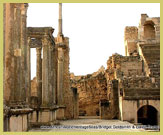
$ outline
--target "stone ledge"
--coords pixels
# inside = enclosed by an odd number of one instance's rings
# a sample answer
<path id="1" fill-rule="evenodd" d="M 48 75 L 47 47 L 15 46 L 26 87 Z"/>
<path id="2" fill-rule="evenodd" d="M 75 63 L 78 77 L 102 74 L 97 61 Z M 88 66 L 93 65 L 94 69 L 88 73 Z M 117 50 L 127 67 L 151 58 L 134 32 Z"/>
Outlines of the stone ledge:
<path id="1" fill-rule="evenodd" d="M 60 107 L 58 105 L 54 105 L 50 107 L 46 107 L 42 106 L 38 108 L 36 109 L 38 110 L 56 110 Z"/>
<path id="2" fill-rule="evenodd" d="M 29 108 L 25 108 L 23 109 L 10 109 L 8 113 L 8 115 L 14 115 L 27 114 L 33 112 L 33 109 Z"/>

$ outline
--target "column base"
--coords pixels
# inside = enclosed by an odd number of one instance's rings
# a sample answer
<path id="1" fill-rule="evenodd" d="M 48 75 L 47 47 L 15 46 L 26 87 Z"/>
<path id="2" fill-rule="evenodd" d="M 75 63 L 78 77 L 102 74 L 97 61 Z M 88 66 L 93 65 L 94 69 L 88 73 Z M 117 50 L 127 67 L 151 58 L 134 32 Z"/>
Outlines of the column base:
<path id="1" fill-rule="evenodd" d="M 56 112 L 56 119 L 59 120 L 65 120 L 65 108 L 67 108 L 63 105 L 59 105 L 59 107 Z"/>
<path id="2" fill-rule="evenodd" d="M 29 108 L 23 108 L 21 109 L 8 109 L 8 111 L 6 115 L 5 113 L 4 120 L 4 131 L 19 132 L 23 132 L 28 131 L 30 126 L 29 125 L 29 121 L 28 119 L 29 115 L 33 110 Z"/>
<path id="3" fill-rule="evenodd" d="M 30 123 L 31 127 L 36 127 L 45 126 L 58 125 L 59 123 L 56 118 L 56 111 L 58 108 L 58 106 L 53 106 L 55 107 L 42 107 L 34 110 L 32 114 L 30 116 Z"/>

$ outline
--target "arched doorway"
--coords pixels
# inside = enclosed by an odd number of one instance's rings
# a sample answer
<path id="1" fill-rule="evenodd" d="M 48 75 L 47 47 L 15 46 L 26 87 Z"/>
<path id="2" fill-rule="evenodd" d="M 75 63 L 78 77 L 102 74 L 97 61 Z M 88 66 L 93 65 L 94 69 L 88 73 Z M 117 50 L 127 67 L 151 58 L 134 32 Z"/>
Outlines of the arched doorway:
<path id="1" fill-rule="evenodd" d="M 154 107 L 149 105 L 146 105 L 142 107 L 138 110 L 137 114 L 138 118 L 138 123 L 142 123 L 144 125 L 157 125 L 158 124 L 157 119 L 157 111 Z"/>
<path id="2" fill-rule="evenodd" d="M 147 39 L 154 39 L 155 37 L 155 30 L 154 23 L 151 21 L 147 21 L 144 25 L 144 38 Z"/>

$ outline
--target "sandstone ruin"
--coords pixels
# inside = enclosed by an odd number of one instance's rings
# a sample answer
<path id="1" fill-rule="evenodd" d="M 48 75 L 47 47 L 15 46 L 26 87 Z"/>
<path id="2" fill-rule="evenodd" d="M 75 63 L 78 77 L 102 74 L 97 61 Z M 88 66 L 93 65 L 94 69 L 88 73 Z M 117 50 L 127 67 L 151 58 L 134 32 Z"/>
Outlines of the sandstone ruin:
<path id="1" fill-rule="evenodd" d="M 98 72 L 84 76 L 75 76 L 73 73 L 69 74 L 69 38 L 64 36 L 62 32 L 62 3 L 59 4 L 59 29 L 57 37 L 53 37 L 54 28 L 50 27 L 27 27 L 26 24 L 28 3 L 6 3 L 4 6 L 4 57 L 3 65 L 4 65 L 3 79 L 4 111 L 3 115 L 4 123 L 4 131 L 27 131 L 33 127 L 38 127 L 42 125 L 49 125 L 58 124 L 59 120 L 68 119 L 74 119 L 80 116 L 98 116 L 102 119 L 119 119 L 123 121 L 128 121 L 134 123 L 138 123 L 154 125 L 160 125 L 160 17 L 149 18 L 145 13 L 141 15 L 141 19 L 138 27 L 125 27 L 125 56 L 114 54 L 110 56 L 107 62 L 107 68 L 101 67 Z M 32 81 L 30 78 L 31 66 L 30 57 L 30 48 L 36 48 L 37 62 L 37 71 L 36 76 Z"/>

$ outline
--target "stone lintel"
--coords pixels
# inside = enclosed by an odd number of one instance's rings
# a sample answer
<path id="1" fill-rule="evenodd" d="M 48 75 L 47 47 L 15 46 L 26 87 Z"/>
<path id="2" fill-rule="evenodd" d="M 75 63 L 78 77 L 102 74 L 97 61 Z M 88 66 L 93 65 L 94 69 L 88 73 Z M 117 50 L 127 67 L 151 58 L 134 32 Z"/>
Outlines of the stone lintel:
<path id="1" fill-rule="evenodd" d="M 32 46 L 31 44 L 31 48 L 35 48 L 41 46 L 42 45 L 41 41 L 42 42 L 41 40 L 44 38 L 49 38 L 47 39 L 51 41 L 53 45 L 55 45 L 55 41 L 53 35 L 52 36 L 54 29 L 51 27 L 28 27 L 27 30 L 27 34 L 29 39 L 32 40 L 38 40 L 37 42 L 39 41 L 41 43 L 36 43 L 34 44 L 34 42 Z M 36 47 L 33 45 L 38 45 Z M 35 41 L 31 41 L 29 42 L 33 42 Z"/>
<path id="2" fill-rule="evenodd" d="M 28 33 L 29 37 L 31 35 L 44 35 L 45 33 L 51 35 L 53 34 L 54 30 L 54 28 L 50 27 L 28 27 L 27 30 L 28 28 Z"/>

